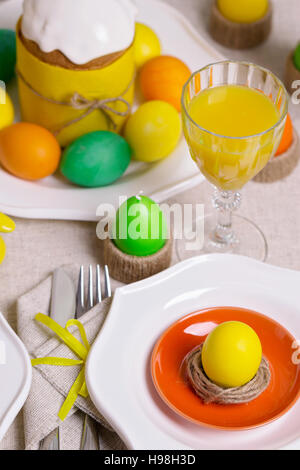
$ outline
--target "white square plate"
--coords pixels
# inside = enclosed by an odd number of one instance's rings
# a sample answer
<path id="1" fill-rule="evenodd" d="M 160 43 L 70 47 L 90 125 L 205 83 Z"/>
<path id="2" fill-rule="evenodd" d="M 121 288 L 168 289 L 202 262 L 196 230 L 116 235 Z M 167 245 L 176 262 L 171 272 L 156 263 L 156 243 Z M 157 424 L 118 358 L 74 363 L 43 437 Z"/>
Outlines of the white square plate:
<path id="1" fill-rule="evenodd" d="M 147 195 L 160 202 L 181 192 L 193 187 L 203 181 L 203 177 L 189 155 L 188 148 L 183 138 L 172 155 L 163 161 L 150 165 L 133 162 L 128 171 L 119 181 L 108 187 L 93 189 L 87 189 L 76 187 L 70 184 L 60 176 L 52 176 L 41 181 L 33 183 L 17 179 L 0 168 L 0 183 L 1 191 L 0 210 L 10 215 L 29 218 L 83 220 L 90 221 L 97 220 L 96 210 L 100 203 L 110 203 L 118 207 L 120 195 L 129 197 L 142 191 Z M 183 59 L 193 71 L 209 63 L 222 60 L 222 56 L 204 40 L 184 17 L 177 10 L 166 4 L 155 0 L 136 0 L 139 11 L 138 20 L 152 26 L 159 36 L 163 46 L 163 52 Z M 21 13 L 22 0 L 10 0 L 0 3 L 0 28 L 14 28 Z M 15 84 L 8 90 L 13 98 L 18 112 L 17 88 Z"/>
<path id="2" fill-rule="evenodd" d="M 176 414 L 164 404 L 154 388 L 150 372 L 150 359 L 154 345 L 166 328 L 183 316 L 199 309 L 214 306 L 234 306 L 248 308 L 269 316 L 287 328 L 295 338 L 300 339 L 300 304 L 299 299 L 300 273 L 275 267 L 246 258 L 233 255 L 207 255 L 183 262 L 158 275 L 136 284 L 118 289 L 105 325 L 93 346 L 88 359 L 86 377 L 90 396 L 98 409 L 119 434 L 130 449 L 182 450 L 189 449 L 276 449 L 287 447 L 300 450 L 300 399 L 291 410 L 278 420 L 261 428 L 245 431 L 227 431 L 206 428 L 189 422 Z"/>

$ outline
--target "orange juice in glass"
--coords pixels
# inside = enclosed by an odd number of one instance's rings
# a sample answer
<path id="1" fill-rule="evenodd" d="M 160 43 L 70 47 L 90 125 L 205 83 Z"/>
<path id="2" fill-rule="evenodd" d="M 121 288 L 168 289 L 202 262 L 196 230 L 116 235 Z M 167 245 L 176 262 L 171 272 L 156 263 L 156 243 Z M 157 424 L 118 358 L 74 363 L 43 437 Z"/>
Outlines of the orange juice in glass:
<path id="1" fill-rule="evenodd" d="M 252 228 L 263 242 L 263 247 L 258 250 L 263 249 L 263 255 L 252 253 L 257 249 L 254 242 L 249 253 L 232 229 L 232 213 L 239 207 L 241 197 L 238 191 L 261 171 L 275 154 L 282 136 L 288 108 L 288 95 L 282 83 L 269 71 L 253 64 L 226 61 L 210 65 L 193 74 L 183 90 L 182 104 L 184 131 L 191 155 L 203 174 L 217 189 L 214 199 L 214 205 L 218 212 L 217 223 L 209 238 L 209 251 L 237 252 L 265 259 L 267 252 L 267 246 L 261 231 L 251 222 Z M 243 219 L 243 224 L 248 223 Z"/>

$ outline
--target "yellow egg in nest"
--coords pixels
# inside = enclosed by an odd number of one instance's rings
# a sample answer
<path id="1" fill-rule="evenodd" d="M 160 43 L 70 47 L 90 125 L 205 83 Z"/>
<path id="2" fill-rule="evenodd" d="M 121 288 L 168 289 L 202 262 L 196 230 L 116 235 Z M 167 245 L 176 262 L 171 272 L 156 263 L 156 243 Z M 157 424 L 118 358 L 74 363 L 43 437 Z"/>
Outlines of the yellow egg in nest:
<path id="1" fill-rule="evenodd" d="M 202 362 L 204 370 L 208 378 L 216 384 L 224 388 L 231 388 L 240 387 L 251 381 L 257 373 L 262 360 L 262 346 L 259 338 L 256 332 L 248 325 L 241 322 L 234 321 L 222 323 L 214 329 L 207 338 L 204 344 L 202 352 Z"/>
<path id="2" fill-rule="evenodd" d="M 241 23 L 250 23 L 255 22 L 259 20 L 265 16 L 268 10 L 269 4 L 269 0 L 218 0 L 218 7 L 223 16 L 229 20 L 234 22 Z"/>

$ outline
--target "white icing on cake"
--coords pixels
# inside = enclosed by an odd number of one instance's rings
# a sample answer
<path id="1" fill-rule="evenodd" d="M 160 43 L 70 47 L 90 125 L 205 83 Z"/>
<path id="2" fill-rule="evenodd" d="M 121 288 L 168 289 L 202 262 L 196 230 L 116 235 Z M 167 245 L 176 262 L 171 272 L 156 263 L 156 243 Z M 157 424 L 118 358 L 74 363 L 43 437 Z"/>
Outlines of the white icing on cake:
<path id="1" fill-rule="evenodd" d="M 134 0 L 24 0 L 22 26 L 22 32 L 25 37 L 36 42 L 44 53 L 60 50 L 72 63 L 81 65 L 103 56 L 124 50 L 130 46 L 133 41 L 135 33 L 135 22 L 137 11 Z"/>

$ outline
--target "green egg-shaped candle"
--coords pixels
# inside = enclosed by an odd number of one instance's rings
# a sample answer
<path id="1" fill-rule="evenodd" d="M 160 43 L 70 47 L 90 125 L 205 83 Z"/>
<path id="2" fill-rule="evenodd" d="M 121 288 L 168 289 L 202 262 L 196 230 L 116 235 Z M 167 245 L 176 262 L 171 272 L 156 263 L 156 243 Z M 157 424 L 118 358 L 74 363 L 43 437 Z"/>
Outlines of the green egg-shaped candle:
<path id="1" fill-rule="evenodd" d="M 294 55 L 294 64 L 298 71 L 300 71 L 300 43 L 299 43 L 295 50 Z"/>
<path id="2" fill-rule="evenodd" d="M 154 254 L 161 250 L 165 245 L 168 237 L 168 232 L 166 219 L 160 207 L 152 200 L 145 196 L 137 196 L 129 199 L 122 204 L 117 212 L 115 228 L 116 230 L 114 242 L 120 251 L 129 255 L 141 257 L 149 256 Z"/>
<path id="3" fill-rule="evenodd" d="M 112 184 L 122 176 L 129 166 L 131 155 L 131 150 L 126 140 L 117 134 L 106 131 L 97 131 L 85 135 L 76 140 L 64 151 L 60 167 L 62 174 L 74 184 L 84 187 L 100 187 Z"/>
<path id="4" fill-rule="evenodd" d="M 0 80 L 7 83 L 11 80 L 15 73 L 16 59 L 16 34 L 14 31 L 6 29 L 0 29 Z"/>

